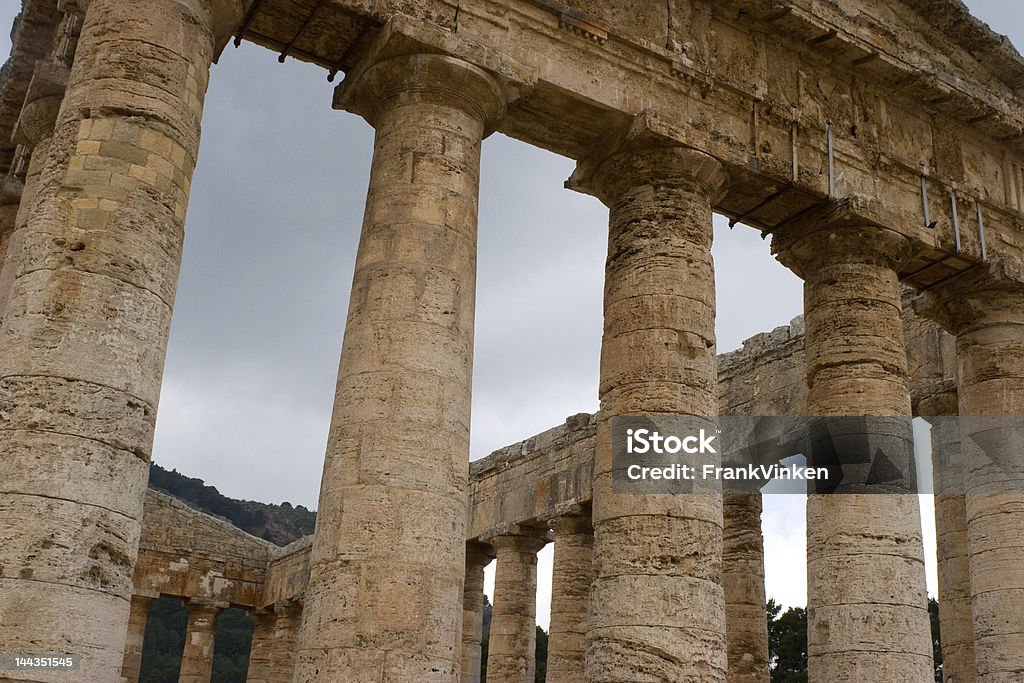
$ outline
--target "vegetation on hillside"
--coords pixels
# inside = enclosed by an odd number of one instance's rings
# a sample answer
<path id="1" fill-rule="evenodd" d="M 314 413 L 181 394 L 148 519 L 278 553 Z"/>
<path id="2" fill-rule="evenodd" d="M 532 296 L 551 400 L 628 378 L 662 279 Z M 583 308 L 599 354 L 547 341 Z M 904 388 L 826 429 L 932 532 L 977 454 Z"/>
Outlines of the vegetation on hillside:
<path id="1" fill-rule="evenodd" d="M 200 479 L 187 477 L 174 470 L 169 471 L 154 463 L 150 467 L 149 487 L 178 498 L 198 510 L 226 520 L 246 532 L 281 546 L 286 545 L 302 537 L 313 533 L 316 514 L 301 505 L 295 506 L 286 501 L 278 505 L 229 498 L 221 494 L 216 487 L 210 486 Z"/>

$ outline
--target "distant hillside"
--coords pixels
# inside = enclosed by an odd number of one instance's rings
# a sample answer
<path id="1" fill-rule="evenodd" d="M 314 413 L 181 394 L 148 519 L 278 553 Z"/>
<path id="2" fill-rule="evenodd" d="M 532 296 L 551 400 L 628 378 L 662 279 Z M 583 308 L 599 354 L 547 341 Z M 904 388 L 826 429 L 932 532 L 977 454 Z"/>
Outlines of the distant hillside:
<path id="1" fill-rule="evenodd" d="M 202 479 L 186 477 L 175 470 L 169 471 L 152 462 L 150 469 L 149 487 L 176 497 L 196 509 L 228 521 L 244 531 L 280 546 L 286 545 L 314 532 L 316 513 L 300 505 L 295 507 L 288 502 L 278 505 L 232 499 L 221 494 L 216 487 L 206 485 Z"/>

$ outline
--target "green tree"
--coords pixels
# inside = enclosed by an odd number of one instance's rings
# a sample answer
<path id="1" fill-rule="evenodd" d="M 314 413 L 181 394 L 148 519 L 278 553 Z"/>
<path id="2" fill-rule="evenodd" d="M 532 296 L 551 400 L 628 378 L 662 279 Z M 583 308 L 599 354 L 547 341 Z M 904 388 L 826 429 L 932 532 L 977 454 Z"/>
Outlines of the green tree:
<path id="1" fill-rule="evenodd" d="M 535 658 L 536 662 L 535 675 L 535 683 L 543 683 L 546 679 L 546 674 L 548 650 L 548 633 L 538 625 L 536 631 Z M 481 646 L 481 683 L 486 683 L 486 673 L 489 645 L 489 639 L 493 608 L 487 596 L 483 595 L 483 632 Z"/>
<path id="2" fill-rule="evenodd" d="M 933 648 L 935 679 L 936 683 L 942 683 L 942 662 L 941 639 L 939 615 L 939 603 L 934 599 L 929 597 L 928 604 L 928 608 L 930 620 L 932 643 Z"/>
<path id="3" fill-rule="evenodd" d="M 769 598 L 766 608 L 769 642 L 769 658 L 771 673 L 771 683 L 806 683 L 808 679 L 807 668 L 807 614 L 805 608 L 791 608 L 782 613 L 782 606 Z"/>
<path id="4" fill-rule="evenodd" d="M 535 683 L 544 683 L 546 679 L 546 673 L 548 649 L 548 634 L 539 624 L 536 628 L 536 635 L 535 658 L 536 663 L 535 672 Z"/>

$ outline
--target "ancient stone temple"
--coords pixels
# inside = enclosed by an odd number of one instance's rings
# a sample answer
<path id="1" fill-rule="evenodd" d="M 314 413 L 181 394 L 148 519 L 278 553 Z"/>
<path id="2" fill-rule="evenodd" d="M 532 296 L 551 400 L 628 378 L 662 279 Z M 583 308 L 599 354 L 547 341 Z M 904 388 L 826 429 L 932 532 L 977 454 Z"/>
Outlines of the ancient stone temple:
<path id="1" fill-rule="evenodd" d="M 0 92 L 0 654 L 77 654 L 78 671 L 0 670 L 0 681 L 137 681 L 148 606 L 157 595 L 181 598 L 190 613 L 180 681 L 209 681 L 217 613 L 230 606 L 246 608 L 254 624 L 250 682 L 447 682 L 480 680 L 483 568 L 496 561 L 494 608 L 486 670 L 488 682 L 534 680 L 536 552 L 555 543 L 548 681 L 767 682 L 768 664 L 760 493 L 640 494 L 613 491 L 612 418 L 625 415 L 925 417 L 932 420 L 935 459 L 955 459 L 961 436 L 942 417 L 1024 416 L 1024 59 L 957 0 L 666 0 L 23 0 Z M 366 118 L 377 134 L 323 475 L 316 533 L 282 550 L 145 487 L 205 95 L 211 66 L 231 40 L 253 42 L 341 77 L 334 107 Z M 481 141 L 495 130 L 577 161 L 566 188 L 596 196 L 609 210 L 599 414 L 579 416 L 473 463 L 468 463 Z M 933 666 L 916 495 L 808 495 L 808 673 L 813 683 L 932 681 Z M 970 487 L 936 496 L 944 675 L 947 683 L 1024 681 L 1024 487 L 995 492 Z M 748 341 L 740 352 L 716 356 L 714 268 L 710 254 L 713 211 L 763 232 L 778 260 L 806 283 L 804 319 Z M 1017 442 L 1007 456 L 1020 466 L 1024 447 Z"/>

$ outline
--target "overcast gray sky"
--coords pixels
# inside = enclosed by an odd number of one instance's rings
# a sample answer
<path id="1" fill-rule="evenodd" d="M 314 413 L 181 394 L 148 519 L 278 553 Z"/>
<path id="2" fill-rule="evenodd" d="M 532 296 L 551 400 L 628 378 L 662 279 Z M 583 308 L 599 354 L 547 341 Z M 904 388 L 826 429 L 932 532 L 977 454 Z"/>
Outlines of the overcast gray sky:
<path id="1" fill-rule="evenodd" d="M 237 50 L 229 48 L 213 71 L 204 117 L 203 142 L 186 225 L 187 237 L 169 349 L 154 452 L 156 463 L 202 479 L 232 497 L 316 506 L 346 310 L 370 164 L 373 130 L 361 118 L 331 109 L 332 86 L 320 69 L 291 60 L 278 65 L 275 54 L 247 43 Z M 560 423 L 567 415 L 596 409 L 607 210 L 594 199 L 562 189 L 574 162 L 497 134 L 484 142 L 479 227 L 479 263 L 472 438 L 472 459 Z M 717 217 L 715 243 L 719 352 L 737 348 L 743 339 L 785 323 L 802 312 L 801 282 L 773 260 L 757 232 L 741 226 L 731 230 Z M 790 606 L 805 603 L 803 501 L 797 496 L 768 496 L 764 518 L 768 592 Z M 1022 45 L 1024 6 L 1002 0 L 967 0 L 974 13 Z M 541 553 L 538 619 L 546 626 L 550 591 L 550 547 Z M 0 8 L 0 25 L 9 26 L 21 3 L 5 0 Z M 924 511 L 926 536 L 934 536 L 931 510 Z M 930 592 L 935 592 L 933 559 L 929 566 Z M 5 31 L 0 54 L 10 52 Z"/>

